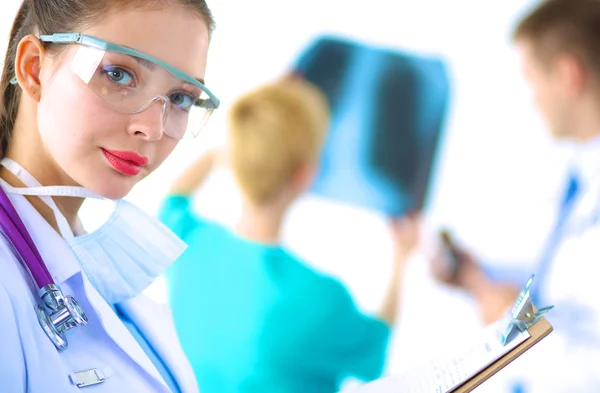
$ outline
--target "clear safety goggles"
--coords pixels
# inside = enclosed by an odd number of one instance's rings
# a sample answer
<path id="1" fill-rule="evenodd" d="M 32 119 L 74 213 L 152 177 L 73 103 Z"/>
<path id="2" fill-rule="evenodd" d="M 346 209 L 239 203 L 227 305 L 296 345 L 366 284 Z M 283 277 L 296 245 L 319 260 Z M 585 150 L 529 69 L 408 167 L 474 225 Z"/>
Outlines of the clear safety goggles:
<path id="1" fill-rule="evenodd" d="M 37 36 L 42 42 L 60 44 L 79 44 L 71 64 L 72 71 L 85 83 L 105 102 L 116 111 L 127 114 L 136 114 L 156 105 L 160 105 L 162 112 L 163 133 L 177 139 L 197 136 L 205 125 L 213 111 L 219 107 L 220 102 L 201 81 L 162 61 L 133 49 L 108 42 L 97 38 L 76 33 L 61 33 Z"/>

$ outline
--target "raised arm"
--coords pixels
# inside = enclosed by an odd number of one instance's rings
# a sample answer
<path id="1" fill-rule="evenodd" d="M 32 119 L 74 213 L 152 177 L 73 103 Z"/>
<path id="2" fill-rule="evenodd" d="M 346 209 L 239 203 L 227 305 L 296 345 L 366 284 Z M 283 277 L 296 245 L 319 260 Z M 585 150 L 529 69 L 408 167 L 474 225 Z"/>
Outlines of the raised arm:
<path id="1" fill-rule="evenodd" d="M 390 226 L 394 243 L 394 256 L 393 269 L 388 282 L 388 288 L 381 307 L 378 316 L 390 326 L 395 325 L 398 319 L 399 307 L 401 300 L 401 293 L 404 276 L 405 265 L 417 245 L 419 240 L 420 222 L 419 216 L 410 216 L 391 220 Z"/>
<path id="2" fill-rule="evenodd" d="M 175 181 L 171 186 L 168 192 L 172 195 L 190 196 L 196 192 L 201 187 L 216 164 L 221 161 L 224 154 L 222 149 L 213 149 L 204 154 L 194 161 Z"/>

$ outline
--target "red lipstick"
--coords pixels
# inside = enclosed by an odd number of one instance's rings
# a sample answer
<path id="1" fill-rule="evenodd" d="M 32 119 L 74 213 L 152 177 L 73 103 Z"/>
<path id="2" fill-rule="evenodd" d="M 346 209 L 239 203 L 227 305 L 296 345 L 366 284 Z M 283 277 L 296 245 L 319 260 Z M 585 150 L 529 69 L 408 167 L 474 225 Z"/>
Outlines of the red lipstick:
<path id="1" fill-rule="evenodd" d="M 131 176 L 135 176 L 140 173 L 144 166 L 146 166 L 148 162 L 148 158 L 142 156 L 134 152 L 122 151 L 117 151 L 102 149 L 103 152 L 108 161 L 113 167 L 113 168 L 122 173 Z"/>

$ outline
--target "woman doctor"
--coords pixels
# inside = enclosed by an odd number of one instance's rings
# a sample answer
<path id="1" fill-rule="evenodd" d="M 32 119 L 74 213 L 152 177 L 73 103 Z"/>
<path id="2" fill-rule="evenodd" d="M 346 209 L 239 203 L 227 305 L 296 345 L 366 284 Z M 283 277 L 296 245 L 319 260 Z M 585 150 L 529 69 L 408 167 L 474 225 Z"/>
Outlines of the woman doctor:
<path id="1" fill-rule="evenodd" d="M 213 19 L 204 0 L 25 0 L 14 21 L 0 87 L 0 169 L 0 390 L 4 392 L 62 393 L 82 391 L 105 392 L 196 392 L 196 381 L 179 345 L 168 313 L 139 295 L 186 247 L 159 222 L 122 200 L 135 184 L 154 171 L 186 134 L 197 134 L 219 102 L 203 83 Z M 78 211 L 85 197 L 104 198 L 117 201 L 114 214 L 99 230 L 86 234 L 78 219 Z"/>

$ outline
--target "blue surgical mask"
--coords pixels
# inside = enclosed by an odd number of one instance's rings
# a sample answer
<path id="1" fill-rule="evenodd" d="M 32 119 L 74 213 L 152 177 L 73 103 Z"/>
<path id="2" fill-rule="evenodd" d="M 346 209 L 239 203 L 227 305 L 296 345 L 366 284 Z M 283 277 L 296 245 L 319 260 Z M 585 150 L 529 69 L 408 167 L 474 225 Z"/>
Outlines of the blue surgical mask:
<path id="1" fill-rule="evenodd" d="M 97 290 L 109 304 L 115 304 L 138 295 L 144 290 L 168 267 L 184 252 L 187 246 L 157 219 L 152 217 L 125 200 L 118 200 L 114 211 L 107 222 L 91 233 L 75 236 L 68 223 L 50 196 L 67 196 L 87 198 L 106 199 L 82 187 L 60 186 L 44 187 L 20 165 L 5 157 L 0 164 L 20 179 L 27 186 L 23 188 L 13 187 L 2 181 L 5 192 L 15 194 L 37 196 L 53 210 L 61 234 L 78 260 L 84 273 Z"/>

